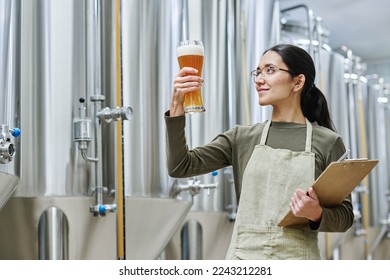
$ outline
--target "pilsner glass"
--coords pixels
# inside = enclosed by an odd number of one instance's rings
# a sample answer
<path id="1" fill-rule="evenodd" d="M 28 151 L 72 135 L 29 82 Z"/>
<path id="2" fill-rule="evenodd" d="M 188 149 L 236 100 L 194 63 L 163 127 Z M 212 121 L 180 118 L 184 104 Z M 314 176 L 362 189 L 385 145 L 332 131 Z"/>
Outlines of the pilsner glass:
<path id="1" fill-rule="evenodd" d="M 198 71 L 197 75 L 200 76 L 202 75 L 203 62 L 204 58 L 204 52 L 203 43 L 198 40 L 187 40 L 185 41 L 181 41 L 177 46 L 177 52 L 178 60 L 180 68 L 189 67 L 196 68 Z M 184 109 L 186 113 L 204 112 L 205 110 L 201 93 L 201 90 L 186 93 L 184 97 Z"/>

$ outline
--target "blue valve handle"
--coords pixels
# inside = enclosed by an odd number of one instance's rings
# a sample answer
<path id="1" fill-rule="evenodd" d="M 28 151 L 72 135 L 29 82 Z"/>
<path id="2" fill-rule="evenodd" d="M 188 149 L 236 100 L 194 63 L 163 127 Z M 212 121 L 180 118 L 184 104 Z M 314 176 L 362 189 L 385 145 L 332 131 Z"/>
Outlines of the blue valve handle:
<path id="1" fill-rule="evenodd" d="M 117 210 L 117 206 L 114 204 L 110 205 L 99 205 L 98 208 L 98 212 L 101 214 L 103 214 L 107 212 L 108 211 L 115 212 Z"/>
<path id="2" fill-rule="evenodd" d="M 11 134 L 13 137 L 17 137 L 20 136 L 21 132 L 22 131 L 18 128 L 14 128 L 9 130 Z"/>
<path id="3" fill-rule="evenodd" d="M 210 174 L 212 174 L 212 176 L 217 176 L 218 175 L 218 171 L 214 171 Z"/>
<path id="4" fill-rule="evenodd" d="M 99 205 L 98 211 L 100 211 L 98 212 L 102 214 L 106 212 L 106 207 L 103 205 Z"/>

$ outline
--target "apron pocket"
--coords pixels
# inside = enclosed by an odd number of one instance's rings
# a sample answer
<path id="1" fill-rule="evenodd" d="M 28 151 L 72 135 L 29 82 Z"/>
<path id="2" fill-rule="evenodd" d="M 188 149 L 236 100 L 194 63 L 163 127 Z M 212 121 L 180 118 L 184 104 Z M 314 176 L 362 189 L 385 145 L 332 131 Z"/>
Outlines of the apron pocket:
<path id="1" fill-rule="evenodd" d="M 307 239 L 303 230 L 295 228 L 282 228 L 275 226 L 244 225 L 246 226 L 237 226 L 236 253 L 236 258 L 245 260 L 264 259 L 274 259 L 278 260 L 287 259 L 307 259 L 309 249 Z"/>

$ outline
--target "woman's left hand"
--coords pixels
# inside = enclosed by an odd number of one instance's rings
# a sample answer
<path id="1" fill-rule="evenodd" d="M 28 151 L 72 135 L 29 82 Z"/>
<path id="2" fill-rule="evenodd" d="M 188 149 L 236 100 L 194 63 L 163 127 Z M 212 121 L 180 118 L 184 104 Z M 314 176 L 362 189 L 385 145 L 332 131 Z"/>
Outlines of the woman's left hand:
<path id="1" fill-rule="evenodd" d="M 322 208 L 319 203 L 319 200 L 313 188 L 311 186 L 307 192 L 306 192 L 301 189 L 297 189 L 294 193 L 291 199 L 290 205 L 290 209 L 293 214 L 298 217 L 303 217 L 315 222 L 320 222 L 322 215 Z"/>

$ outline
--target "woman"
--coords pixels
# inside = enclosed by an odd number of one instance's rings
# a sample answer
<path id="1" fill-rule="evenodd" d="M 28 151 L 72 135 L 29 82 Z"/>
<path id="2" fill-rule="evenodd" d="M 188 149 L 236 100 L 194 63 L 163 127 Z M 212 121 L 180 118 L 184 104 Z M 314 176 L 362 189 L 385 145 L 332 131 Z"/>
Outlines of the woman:
<path id="1" fill-rule="evenodd" d="M 309 54 L 301 48 L 291 45 L 277 45 L 264 52 L 257 69 L 252 72 L 260 106 L 271 105 L 273 109 L 271 120 L 258 124 L 247 126 L 237 126 L 218 136 L 209 144 L 188 151 L 184 134 L 185 122 L 183 103 L 183 96 L 188 92 L 196 90 L 202 86 L 203 80 L 195 75 L 196 70 L 191 68 L 182 68 L 175 80 L 170 109 L 165 116 L 167 131 L 167 163 L 170 176 L 182 178 L 203 174 L 232 165 L 239 207 L 231 241 L 226 259 L 320 259 L 317 236 L 318 232 L 343 232 L 350 228 L 354 218 L 352 206 L 349 199 L 344 200 L 340 205 L 330 208 L 321 207 L 315 192 L 310 186 L 332 161 L 338 160 L 346 151 L 341 137 L 335 133 L 329 114 L 325 97 L 314 84 L 315 76 L 315 69 L 313 61 Z M 309 224 L 286 227 L 276 226 L 290 208 L 295 216 L 308 218 Z"/>

